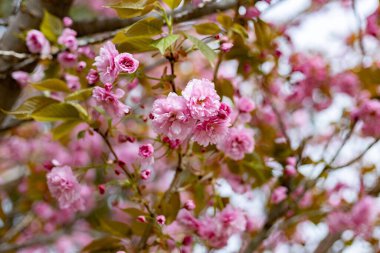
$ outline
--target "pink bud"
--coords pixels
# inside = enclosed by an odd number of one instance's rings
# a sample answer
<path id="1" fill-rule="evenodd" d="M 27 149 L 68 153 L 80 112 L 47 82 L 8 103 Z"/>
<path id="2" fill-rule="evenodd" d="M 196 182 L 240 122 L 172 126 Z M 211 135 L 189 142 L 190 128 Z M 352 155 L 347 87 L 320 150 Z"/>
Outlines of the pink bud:
<path id="1" fill-rule="evenodd" d="M 194 202 L 192 201 L 194 200 L 187 200 L 184 205 L 184 208 L 190 211 L 195 209 L 195 207 L 196 207 Z"/>
<path id="2" fill-rule="evenodd" d="M 149 179 L 149 178 L 151 175 L 151 171 L 148 169 L 144 170 L 140 173 L 140 175 L 141 179 L 145 180 Z"/>
<path id="3" fill-rule="evenodd" d="M 138 153 L 140 157 L 147 158 L 152 156 L 154 151 L 154 147 L 150 144 L 144 144 L 139 147 L 139 153 Z"/>
<path id="4" fill-rule="evenodd" d="M 225 53 L 229 52 L 234 45 L 232 44 L 234 43 L 229 42 L 225 42 L 221 44 L 220 49 L 221 51 Z"/>
<path id="5" fill-rule="evenodd" d="M 82 69 L 85 69 L 87 64 L 85 63 L 87 62 L 81 61 L 77 64 L 77 71 L 80 72 L 84 70 Z"/>
<path id="6" fill-rule="evenodd" d="M 156 217 L 156 220 L 159 225 L 164 225 L 166 221 L 166 219 L 164 215 L 160 215 Z"/>
<path id="7" fill-rule="evenodd" d="M 90 69 L 90 70 L 87 75 L 86 78 L 89 84 L 95 84 L 99 79 L 99 75 L 97 71 L 93 69 Z"/>
<path id="8" fill-rule="evenodd" d="M 141 222 L 142 223 L 146 223 L 146 217 L 142 215 L 141 215 L 137 217 L 137 221 Z"/>
<path id="9" fill-rule="evenodd" d="M 69 27 L 72 26 L 73 22 L 73 20 L 69 17 L 64 17 L 63 19 L 63 23 L 65 27 Z"/>
<path id="10" fill-rule="evenodd" d="M 98 185 L 98 189 L 100 194 L 103 195 L 104 194 L 106 189 L 105 186 L 106 185 L 101 184 L 103 185 Z"/>
<path id="11" fill-rule="evenodd" d="M 120 143 L 124 143 L 128 141 L 128 136 L 121 134 L 119 135 L 118 136 L 118 142 Z"/>

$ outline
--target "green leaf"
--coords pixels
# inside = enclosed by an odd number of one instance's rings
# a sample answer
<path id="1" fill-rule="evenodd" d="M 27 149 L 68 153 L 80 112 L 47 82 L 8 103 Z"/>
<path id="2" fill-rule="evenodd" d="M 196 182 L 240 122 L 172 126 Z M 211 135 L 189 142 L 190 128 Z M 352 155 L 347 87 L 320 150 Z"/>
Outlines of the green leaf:
<path id="1" fill-rule="evenodd" d="M 66 96 L 65 100 L 68 101 L 84 101 L 88 99 L 92 94 L 93 88 L 85 88 L 87 89 L 82 89 L 74 92 Z"/>
<path id="2" fill-rule="evenodd" d="M 213 23 L 209 22 L 211 23 L 204 23 L 196 25 L 194 25 L 194 27 L 197 33 L 203 35 L 211 35 L 219 33 L 221 30 L 217 24 Z"/>
<path id="3" fill-rule="evenodd" d="M 131 222 L 131 229 L 134 235 L 141 236 L 143 235 L 148 226 L 152 226 L 153 225 L 149 222 L 150 223 L 143 223 L 135 220 Z"/>
<path id="4" fill-rule="evenodd" d="M 212 66 L 214 65 L 214 62 L 217 56 L 217 55 L 207 44 L 200 40 L 190 35 L 186 35 L 187 38 L 192 42 L 194 46 L 200 50 L 203 55 L 207 58 Z"/>
<path id="5" fill-rule="evenodd" d="M 231 17 L 225 14 L 221 14 L 217 16 L 216 19 L 223 27 L 225 30 L 229 30 L 231 27 L 233 23 L 233 21 Z"/>
<path id="6" fill-rule="evenodd" d="M 158 50 L 150 44 L 154 43 L 153 42 L 153 39 L 152 39 L 148 37 L 132 37 L 117 46 L 120 51 L 132 53 L 139 53 Z"/>
<path id="7" fill-rule="evenodd" d="M 145 215 L 147 214 L 142 211 L 142 210 L 135 208 L 127 208 L 125 209 L 121 209 L 125 212 L 134 218 L 135 218 L 141 215 Z"/>
<path id="8" fill-rule="evenodd" d="M 32 118 L 30 116 L 33 112 L 52 104 L 60 102 L 51 98 L 40 96 L 35 96 L 37 97 L 32 97 L 28 99 L 15 110 L 13 111 L 6 111 L 2 110 L 3 112 L 7 114 L 12 115 L 19 119 L 28 119 Z"/>
<path id="9" fill-rule="evenodd" d="M 137 22 L 116 34 L 113 40 L 114 43 L 119 44 L 118 48 L 122 51 L 127 51 L 133 53 L 152 51 L 156 49 L 155 47 L 151 45 L 153 42 L 152 36 L 161 34 L 162 32 L 163 21 L 161 19 L 153 17 L 148 17 Z"/>
<path id="10" fill-rule="evenodd" d="M 41 109 L 34 112 L 31 115 L 32 118 L 38 121 L 49 121 L 70 120 L 81 120 L 81 114 L 76 107 L 71 104 L 65 103 L 55 103 L 46 106 Z"/>
<path id="11" fill-rule="evenodd" d="M 159 49 L 160 53 L 163 55 L 168 47 L 170 47 L 179 37 L 179 35 L 173 34 L 172 34 L 157 40 L 155 40 L 152 44 L 155 48 Z"/>
<path id="12" fill-rule="evenodd" d="M 131 37 L 149 37 L 157 35 L 162 33 L 162 30 L 163 22 L 161 19 L 154 17 L 147 17 L 147 18 L 140 20 L 118 33 L 118 34 L 122 34 L 124 35 L 124 39 L 127 39 Z M 114 39 L 115 44 L 121 42 L 116 39 Z"/>
<path id="13" fill-rule="evenodd" d="M 166 4 L 172 9 L 174 9 L 178 7 L 182 1 L 183 0 L 164 0 L 162 1 L 166 3 L 164 4 Z"/>
<path id="14" fill-rule="evenodd" d="M 123 0 L 119 2 L 119 3 L 107 6 L 116 10 L 120 18 L 131 18 L 141 16 L 146 14 L 153 10 L 155 1 L 157 0 Z"/>
<path id="15" fill-rule="evenodd" d="M 40 26 L 40 31 L 45 35 L 47 39 L 53 42 L 56 42 L 58 37 L 60 36 L 63 30 L 63 24 L 61 20 L 57 17 L 51 14 L 47 11 L 45 9 L 43 19 Z"/>
<path id="16" fill-rule="evenodd" d="M 242 39 L 246 39 L 248 38 L 248 34 L 246 30 L 242 25 L 235 23 L 232 28 L 232 32 L 233 30 L 234 32 L 242 37 Z"/>
<path id="17" fill-rule="evenodd" d="M 82 253 L 105 252 L 115 252 L 118 250 L 125 250 L 121 243 L 121 241 L 122 240 L 111 237 L 104 237 L 92 241 L 91 243 L 84 247 L 81 251 Z"/>
<path id="18" fill-rule="evenodd" d="M 228 97 L 232 99 L 234 94 L 234 88 L 232 84 L 229 80 L 225 79 L 219 79 L 215 81 L 215 87 L 217 92 L 220 96 L 224 96 Z"/>
<path id="19" fill-rule="evenodd" d="M 32 84 L 33 87 L 39 90 L 46 91 L 46 90 L 50 91 L 63 92 L 71 92 L 71 90 L 70 90 L 65 82 L 59 79 L 47 79 L 40 82 Z"/>
<path id="20" fill-rule="evenodd" d="M 51 132 L 54 140 L 62 140 L 66 138 L 77 125 L 81 123 L 81 121 L 74 120 L 72 121 L 68 121 L 64 122 L 58 126 L 52 129 Z"/>
<path id="21" fill-rule="evenodd" d="M 101 218 L 99 219 L 98 219 L 100 227 L 100 229 L 114 236 L 120 237 L 123 238 L 127 237 L 131 234 L 131 230 L 127 224 L 117 221 L 109 220 L 105 220 Z"/>
<path id="22" fill-rule="evenodd" d="M 169 201 L 165 203 L 163 203 L 162 208 L 162 214 L 165 216 L 167 224 L 169 224 L 173 221 L 174 221 L 176 217 L 181 206 L 180 196 L 178 192 L 174 192 L 170 197 Z"/>

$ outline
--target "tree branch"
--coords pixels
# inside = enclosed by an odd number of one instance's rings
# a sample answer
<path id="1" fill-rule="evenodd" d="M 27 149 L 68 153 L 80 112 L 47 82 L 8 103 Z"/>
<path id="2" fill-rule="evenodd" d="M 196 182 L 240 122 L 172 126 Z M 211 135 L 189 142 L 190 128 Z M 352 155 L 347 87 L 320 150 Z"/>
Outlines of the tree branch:
<path id="1" fill-rule="evenodd" d="M 74 22 L 73 29 L 76 30 L 79 36 L 83 36 L 106 32 L 113 31 L 123 28 L 132 24 L 141 19 L 141 18 L 126 19 L 114 18 L 96 18 L 96 19 Z M 225 11 L 232 8 L 237 4 L 237 0 L 222 0 L 224 1 L 215 2 L 207 4 L 205 6 L 197 8 L 189 5 L 179 10 L 174 12 L 173 19 L 173 23 L 179 23 L 203 17 L 212 14 Z"/>
<path id="2" fill-rule="evenodd" d="M 17 52 L 17 54 L 28 53 L 24 40 L 18 36 L 28 30 L 38 28 L 42 20 L 44 9 L 61 18 L 66 16 L 73 1 L 74 0 L 25 0 L 18 9 L 18 12 L 8 20 L 8 28 L 0 40 L 0 50 L 7 51 Z M 11 74 L 14 66 L 26 60 L 19 59 L 13 55 L 8 56 L 2 55 L 0 58 L 0 71 L 2 74 L 0 77 L 0 108 L 3 109 L 8 110 L 13 106 L 21 92 L 19 85 L 12 79 Z M 35 66 L 37 61 L 34 59 L 21 65 L 20 69 L 27 71 L 32 70 Z M 0 112 L 0 125 L 5 118 L 4 114 Z"/>

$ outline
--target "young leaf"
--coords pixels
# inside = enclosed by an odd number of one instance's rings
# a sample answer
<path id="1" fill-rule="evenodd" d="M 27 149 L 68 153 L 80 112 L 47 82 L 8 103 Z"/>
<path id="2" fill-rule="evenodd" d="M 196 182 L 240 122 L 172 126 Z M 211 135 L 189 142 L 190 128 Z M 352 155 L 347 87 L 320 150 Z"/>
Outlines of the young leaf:
<path id="1" fill-rule="evenodd" d="M 81 252 L 83 253 L 98 252 L 115 252 L 118 250 L 124 250 L 124 248 L 121 243 L 121 241 L 122 240 L 111 237 L 104 237 L 92 241 L 92 242 L 83 248 Z"/>
<path id="2" fill-rule="evenodd" d="M 74 120 L 72 121 L 68 121 L 64 122 L 58 126 L 52 129 L 51 132 L 54 140 L 61 140 L 65 139 L 78 124 L 82 122 L 80 121 Z"/>
<path id="3" fill-rule="evenodd" d="M 85 89 L 79 90 L 72 93 L 68 95 L 65 99 L 67 101 L 75 101 L 73 100 L 80 101 L 84 101 L 91 97 L 93 88 L 87 88 Z"/>
<path id="4" fill-rule="evenodd" d="M 154 4 L 157 0 L 123 0 L 118 3 L 113 5 L 109 5 L 108 7 L 110 7 L 116 10 L 120 18 L 131 18 L 140 16 L 144 15 L 148 13 L 154 8 Z"/>
<path id="5" fill-rule="evenodd" d="M 124 238 L 131 234 L 131 230 L 127 224 L 118 221 L 110 220 L 105 220 L 102 218 L 100 218 L 99 221 L 100 229 L 114 236 Z"/>
<path id="6" fill-rule="evenodd" d="M 31 118 L 30 116 L 33 112 L 45 107 L 49 105 L 55 103 L 56 103 L 60 102 L 51 98 L 40 96 L 35 96 L 37 97 L 32 97 L 28 99 L 15 110 L 10 112 L 2 110 L 3 112 L 7 114 L 12 115 L 19 119 L 27 119 Z"/>
<path id="7" fill-rule="evenodd" d="M 217 79 L 215 83 L 217 93 L 221 96 L 225 96 L 228 97 L 232 99 L 234 94 L 234 89 L 232 84 L 229 80 L 225 79 Z"/>
<path id="8" fill-rule="evenodd" d="M 167 223 L 170 224 L 176 217 L 180 208 L 181 208 L 181 204 L 180 197 L 178 192 L 174 192 L 167 203 L 163 203 L 162 209 L 162 213 L 166 218 Z"/>
<path id="9" fill-rule="evenodd" d="M 47 79 L 40 82 L 31 85 L 36 89 L 44 91 L 44 90 L 60 92 L 71 92 L 71 90 L 70 90 L 65 82 L 59 79 Z"/>
<path id="10" fill-rule="evenodd" d="M 158 49 L 159 49 L 160 53 L 163 55 L 168 47 L 170 47 L 179 37 L 179 35 L 173 34 L 172 34 L 157 40 L 152 43 L 152 47 L 153 46 Z"/>
<path id="11" fill-rule="evenodd" d="M 174 9 L 178 7 L 182 1 L 183 0 L 163 0 L 165 3 L 166 4 L 172 9 Z"/>
<path id="12" fill-rule="evenodd" d="M 49 121 L 70 120 L 81 120 L 81 115 L 77 108 L 74 106 L 70 104 L 66 103 L 55 103 L 46 106 L 32 113 L 31 116 L 34 119 L 38 121 Z"/>
<path id="13" fill-rule="evenodd" d="M 150 37 L 156 35 L 161 34 L 162 30 L 163 22 L 161 19 L 154 17 L 148 17 L 137 22 L 128 27 L 123 31 L 126 37 Z"/>
<path id="14" fill-rule="evenodd" d="M 45 10 L 44 13 L 43 19 L 41 23 L 40 28 L 41 32 L 45 35 L 47 39 L 53 42 L 56 42 L 58 37 L 59 37 L 62 32 L 63 28 L 63 24 L 61 20 L 57 17 L 51 14 Z"/>
<path id="15" fill-rule="evenodd" d="M 203 55 L 207 58 L 212 66 L 214 65 L 214 62 L 217 56 L 217 55 L 207 44 L 200 40 L 190 35 L 186 35 L 188 39 L 192 42 L 194 46 L 200 50 Z"/>
<path id="16" fill-rule="evenodd" d="M 194 27 L 197 33 L 203 35 L 211 35 L 219 33 L 221 30 L 217 24 L 213 23 L 209 22 L 211 23 L 204 23 L 196 25 L 194 25 Z"/>

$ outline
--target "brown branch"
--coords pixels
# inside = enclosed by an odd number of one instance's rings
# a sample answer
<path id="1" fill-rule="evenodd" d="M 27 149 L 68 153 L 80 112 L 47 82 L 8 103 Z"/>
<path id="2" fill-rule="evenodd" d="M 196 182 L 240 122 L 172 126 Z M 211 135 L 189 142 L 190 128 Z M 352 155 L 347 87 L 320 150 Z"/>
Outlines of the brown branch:
<path id="1" fill-rule="evenodd" d="M 24 0 L 17 13 L 9 19 L 8 26 L 6 31 L 0 40 L 0 50 L 16 52 L 20 54 L 28 52 L 24 41 L 19 35 L 30 29 L 38 29 L 43 17 L 43 10 L 45 9 L 54 15 L 61 18 L 66 16 L 73 1 L 74 0 Z M 15 65 L 16 65 L 23 61 L 12 56 L 0 56 L 0 71 L 2 74 L 0 77 L 0 108 L 8 110 L 13 106 L 21 92 L 19 85 L 11 78 L 11 71 Z M 21 65 L 21 70 L 30 71 L 35 67 L 37 61 L 35 60 Z M 5 118 L 4 114 L 0 112 L 0 125 Z"/>
<path id="2" fill-rule="evenodd" d="M 73 25 L 73 29 L 76 30 L 79 36 L 84 36 L 93 34 L 106 32 L 113 31 L 123 28 L 132 24 L 141 19 L 141 18 L 126 19 L 114 18 L 99 18 L 95 19 L 75 22 Z M 173 23 L 179 23 L 203 17 L 212 14 L 225 11 L 235 7 L 237 0 L 225 0 L 223 1 L 215 2 L 207 4 L 203 7 L 195 8 L 189 5 L 179 10 L 174 12 L 173 19 Z"/>

